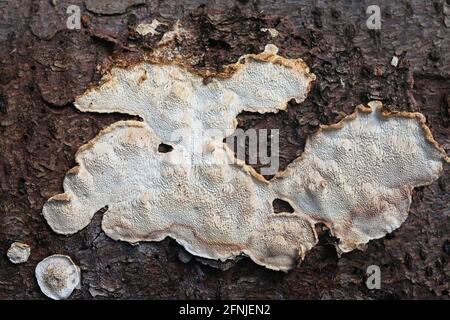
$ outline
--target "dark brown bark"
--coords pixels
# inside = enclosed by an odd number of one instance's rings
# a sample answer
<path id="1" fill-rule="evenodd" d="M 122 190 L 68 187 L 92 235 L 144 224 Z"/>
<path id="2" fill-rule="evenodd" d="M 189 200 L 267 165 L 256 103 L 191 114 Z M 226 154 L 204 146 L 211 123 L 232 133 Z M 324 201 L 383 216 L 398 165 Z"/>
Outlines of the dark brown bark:
<path id="1" fill-rule="evenodd" d="M 108 66 L 116 58 L 135 59 L 152 48 L 159 38 L 139 37 L 132 30 L 139 20 L 155 18 L 172 26 L 177 19 L 195 36 L 177 44 L 183 54 L 196 58 L 192 68 L 219 70 L 222 65 L 234 62 L 243 54 L 261 52 L 267 43 L 275 43 L 283 56 L 303 58 L 318 78 L 307 100 L 299 105 L 291 102 L 286 112 L 262 115 L 245 113 L 239 116 L 240 127 L 277 128 L 281 130 L 280 145 L 282 167 L 300 155 L 306 139 L 319 125 L 337 122 L 357 104 L 379 98 L 392 110 L 419 111 L 425 114 L 435 138 L 448 149 L 450 145 L 450 29 L 444 23 L 444 0 L 378 1 L 382 12 L 382 28 L 378 32 L 366 29 L 366 1 L 220 1 L 216 4 L 200 5 L 205 1 L 123 1 L 128 5 L 104 6 L 108 1 L 29 1 L 2 0 L 0 6 L 0 299 L 43 298 L 34 277 L 34 268 L 40 260 L 54 253 L 69 254 L 82 269 L 82 288 L 74 292 L 70 299 L 109 298 L 250 298 L 290 299 L 303 298 L 449 298 L 450 256 L 450 173 L 448 164 L 441 178 L 432 185 L 415 191 L 409 218 L 400 228 L 383 239 L 370 242 L 365 252 L 357 251 L 337 257 L 331 237 L 321 231 L 320 243 L 309 253 L 302 265 L 287 274 L 267 270 L 244 258 L 233 264 L 218 263 L 193 258 L 171 239 L 157 243 L 142 243 L 136 246 L 111 240 L 100 230 L 101 212 L 97 213 L 89 226 L 73 236 L 66 237 L 53 233 L 40 213 L 46 198 L 62 191 L 64 173 L 73 166 L 75 151 L 108 125 L 128 116 L 80 113 L 72 105 L 74 98 L 101 78 L 96 65 Z M 14 240 L 26 242 L 33 248 L 29 262 L 15 266 L 7 260 L 6 251 Z M 82 7 L 82 30 L 66 30 L 66 9 L 71 3 Z M 381 290 L 368 290 L 365 285 L 365 269 L 372 264 L 380 265 L 382 273 Z M 264 26 L 276 28 L 280 34 L 275 39 L 261 30 Z M 401 57 L 397 69 L 389 64 L 393 54 Z"/>

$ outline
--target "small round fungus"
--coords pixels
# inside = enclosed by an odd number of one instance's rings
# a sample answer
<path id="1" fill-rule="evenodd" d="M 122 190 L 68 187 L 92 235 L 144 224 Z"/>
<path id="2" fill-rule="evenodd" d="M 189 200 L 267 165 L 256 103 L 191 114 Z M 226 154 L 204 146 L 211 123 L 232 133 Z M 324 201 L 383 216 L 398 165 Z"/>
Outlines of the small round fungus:
<path id="1" fill-rule="evenodd" d="M 80 283 L 80 270 L 78 266 L 76 266 L 70 257 L 63 255 L 55 254 L 44 259 L 36 266 L 35 275 L 39 286 L 42 292 L 48 297 L 55 300 L 59 300 L 68 298 L 76 287 L 78 287 Z"/>
<path id="2" fill-rule="evenodd" d="M 30 246 L 24 243 L 18 242 L 13 242 L 7 252 L 7 256 L 12 263 L 16 264 L 25 263 L 28 259 L 30 255 L 31 250 Z"/>

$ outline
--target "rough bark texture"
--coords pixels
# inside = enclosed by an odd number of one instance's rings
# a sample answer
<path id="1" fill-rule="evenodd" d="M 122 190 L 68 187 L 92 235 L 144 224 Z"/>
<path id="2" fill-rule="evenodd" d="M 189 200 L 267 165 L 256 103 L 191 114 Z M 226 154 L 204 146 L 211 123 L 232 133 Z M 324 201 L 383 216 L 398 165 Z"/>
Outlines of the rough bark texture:
<path id="1" fill-rule="evenodd" d="M 74 165 L 74 156 L 78 147 L 90 140 L 104 127 L 127 116 L 80 113 L 72 105 L 74 97 L 99 80 L 98 64 L 107 67 L 116 58 L 135 59 L 152 48 L 166 30 L 162 26 L 157 37 L 140 37 L 132 30 L 138 21 L 156 18 L 171 27 L 177 19 L 194 37 L 176 44 L 184 54 L 192 57 L 193 69 L 219 69 L 224 64 L 235 62 L 241 54 L 261 52 L 268 42 L 279 46 L 281 55 L 303 58 L 318 78 L 308 99 L 300 105 L 291 102 L 288 111 L 275 114 L 241 114 L 238 119 L 242 128 L 277 128 L 281 130 L 280 147 L 282 168 L 301 154 L 307 136 L 315 131 L 318 125 L 337 122 L 357 104 L 379 99 L 392 110 L 420 111 L 425 114 L 436 140 L 448 149 L 450 145 L 450 31 L 444 0 L 378 1 L 339 0 L 276 1 L 201 1 L 106 1 L 54 0 L 30 1 L 0 0 L 0 299 L 43 299 L 34 276 L 34 268 L 39 261 L 54 253 L 68 254 L 82 269 L 82 287 L 71 295 L 71 299 L 107 298 L 196 299 L 236 298 L 305 299 L 359 298 L 369 299 L 390 298 L 449 298 L 450 256 L 450 168 L 446 164 L 443 176 L 431 186 L 416 190 L 409 218 L 400 228 L 383 239 L 370 242 L 365 252 L 357 251 L 337 257 L 332 238 L 321 230 L 320 242 L 307 256 L 302 265 L 287 274 L 267 270 L 244 258 L 235 263 L 219 263 L 193 258 L 170 238 L 158 243 L 142 243 L 136 246 L 110 240 L 100 229 L 101 212 L 97 213 L 89 226 L 73 236 L 67 237 L 53 233 L 41 215 L 42 206 L 48 197 L 61 192 L 64 173 Z M 31 256 L 26 264 L 14 265 L 6 258 L 6 251 L 15 239 L 31 245 Z M 372 264 L 381 266 L 382 281 L 380 290 L 368 290 L 365 285 L 365 269 Z M 66 8 L 71 4 L 80 5 L 82 13 L 82 30 L 68 30 Z M 372 4 L 379 4 L 382 14 L 382 30 L 368 30 L 366 8 Z M 280 35 L 274 39 L 260 28 L 276 28 Z M 401 57 L 397 69 L 390 64 L 393 54 Z"/>

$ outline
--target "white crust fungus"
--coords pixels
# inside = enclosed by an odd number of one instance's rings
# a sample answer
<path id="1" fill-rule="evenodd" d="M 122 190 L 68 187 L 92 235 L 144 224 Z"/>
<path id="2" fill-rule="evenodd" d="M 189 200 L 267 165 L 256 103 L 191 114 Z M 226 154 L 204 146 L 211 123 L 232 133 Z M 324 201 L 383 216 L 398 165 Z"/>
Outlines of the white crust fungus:
<path id="1" fill-rule="evenodd" d="M 407 218 L 413 188 L 430 184 L 439 177 L 443 169 L 443 161 L 449 160 L 445 152 L 433 138 L 429 129 L 425 124 L 425 118 L 421 113 L 391 112 L 384 110 L 380 101 L 373 101 L 365 105 L 356 106 L 356 111 L 337 124 L 322 127 L 320 131 L 309 138 L 302 156 L 289 165 L 286 170 L 278 175 L 273 186 L 281 196 L 290 200 L 294 209 L 307 215 L 315 221 L 325 223 L 339 240 L 338 249 L 343 252 L 351 251 L 372 239 L 380 238 L 398 228 Z"/>
<path id="2" fill-rule="evenodd" d="M 149 34 L 152 36 L 158 35 L 160 33 L 156 30 L 160 25 L 164 25 L 165 24 L 160 22 L 156 19 L 153 19 L 151 23 L 143 23 L 139 24 L 136 28 L 136 32 L 140 34 L 141 35 L 145 36 Z"/>
<path id="3" fill-rule="evenodd" d="M 391 65 L 395 67 L 399 66 L 398 65 L 399 59 L 397 56 L 393 56 L 391 60 Z"/>
<path id="4" fill-rule="evenodd" d="M 176 65 L 144 63 L 125 69 L 115 68 L 103 80 L 99 87 L 88 91 L 76 100 L 75 106 L 81 111 L 126 113 L 142 117 L 144 121 L 122 121 L 112 124 L 91 141 L 79 149 L 76 155 L 77 166 L 67 172 L 64 182 L 64 193 L 50 198 L 43 208 L 43 215 L 55 233 L 72 234 L 88 225 L 94 213 L 107 205 L 101 226 L 110 238 L 135 243 L 141 241 L 160 241 L 169 235 L 194 255 L 224 261 L 243 254 L 267 268 L 286 271 L 294 267 L 317 242 L 314 224 L 325 223 L 339 240 L 339 250 L 346 252 L 396 229 L 406 219 L 411 201 L 411 192 L 414 187 L 429 184 L 439 177 L 446 154 L 433 139 L 422 115 L 417 113 L 387 113 L 378 101 L 359 106 L 355 112 L 336 125 L 326 126 L 309 138 L 303 154 L 269 182 L 250 167 L 239 161 L 232 163 L 233 153 L 223 142 L 227 131 L 236 129 L 236 117 L 241 111 L 270 112 L 286 109 L 288 100 L 304 101 L 315 77 L 301 59 L 286 59 L 278 56 L 276 46 L 268 45 L 262 54 L 242 56 L 237 63 L 226 68 L 224 73 L 205 84 L 201 78 Z M 294 213 L 275 213 L 271 205 L 275 198 L 286 201 L 294 208 Z M 157 152 L 161 143 L 173 146 L 170 153 Z M 221 129 L 216 135 L 206 136 L 199 134 L 210 128 Z M 197 145 L 204 151 L 201 158 L 191 161 Z"/>
<path id="5" fill-rule="evenodd" d="M 276 29 L 272 28 L 261 28 L 260 30 L 263 32 L 268 32 L 272 38 L 276 38 L 279 34 L 279 33 Z"/>
<path id="6" fill-rule="evenodd" d="M 71 294 L 75 288 L 79 287 L 81 275 L 79 267 L 75 265 L 71 258 L 65 255 L 56 254 L 46 258 L 37 264 L 35 271 L 35 275 L 39 286 L 42 292 L 48 297 L 55 300 L 67 299 Z"/>
<path id="7" fill-rule="evenodd" d="M 28 259 L 30 255 L 31 251 L 31 250 L 30 246 L 24 243 L 18 242 L 13 242 L 7 252 L 7 256 L 12 263 L 16 264 L 25 263 Z"/>

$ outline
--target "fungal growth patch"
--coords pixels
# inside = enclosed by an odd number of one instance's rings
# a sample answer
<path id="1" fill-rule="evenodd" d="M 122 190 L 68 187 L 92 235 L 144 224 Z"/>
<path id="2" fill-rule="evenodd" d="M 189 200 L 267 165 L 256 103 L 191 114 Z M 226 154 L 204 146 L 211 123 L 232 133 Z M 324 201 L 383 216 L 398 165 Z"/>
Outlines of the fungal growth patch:
<path id="1" fill-rule="evenodd" d="M 63 255 L 56 255 L 58 254 L 47 257 L 36 266 L 35 275 L 39 286 L 42 292 L 48 297 L 55 300 L 67 299 L 70 296 L 74 289 L 78 287 L 80 283 L 80 270 L 74 263 L 70 257 Z"/>
<path id="2" fill-rule="evenodd" d="M 141 35 L 145 36 L 149 34 L 152 36 L 157 35 L 160 33 L 156 30 L 160 25 L 164 25 L 156 19 L 153 19 L 151 23 L 143 23 L 139 24 L 136 28 L 136 32 L 140 34 Z"/>
<path id="3" fill-rule="evenodd" d="M 12 263 L 16 264 L 25 263 L 28 259 L 30 255 L 31 251 L 31 250 L 30 246 L 24 243 L 20 242 L 13 242 L 7 252 L 7 256 Z"/>
<path id="4" fill-rule="evenodd" d="M 101 227 L 111 238 L 135 243 L 141 241 L 159 241 L 169 236 L 175 239 L 191 253 L 201 257 L 225 261 L 244 254 L 259 264 L 275 270 L 290 270 L 318 242 L 314 224 L 323 222 L 339 240 L 340 251 L 346 252 L 396 229 L 407 217 L 413 187 L 431 184 L 440 175 L 446 154 L 433 139 L 422 115 L 415 113 L 387 113 L 379 102 L 358 106 L 355 112 L 336 125 L 326 126 L 309 138 L 303 154 L 269 182 L 248 165 L 235 159 L 223 139 L 236 129 L 236 117 L 241 111 L 274 112 L 285 109 L 289 100 L 304 101 L 315 78 L 301 59 L 290 60 L 278 56 L 276 47 L 269 45 L 262 54 L 242 56 L 236 64 L 226 67 L 224 72 L 205 83 L 201 77 L 173 64 L 142 63 L 128 68 L 114 68 L 99 87 L 88 91 L 76 100 L 76 108 L 88 112 L 117 112 L 140 116 L 144 121 L 122 121 L 112 124 L 91 141 L 79 149 L 76 155 L 77 166 L 68 171 L 64 181 L 64 192 L 49 199 L 43 209 L 44 216 L 54 232 L 71 235 L 88 225 L 96 211 L 108 205 Z M 274 202 L 287 204 L 285 210 L 274 210 Z"/>

